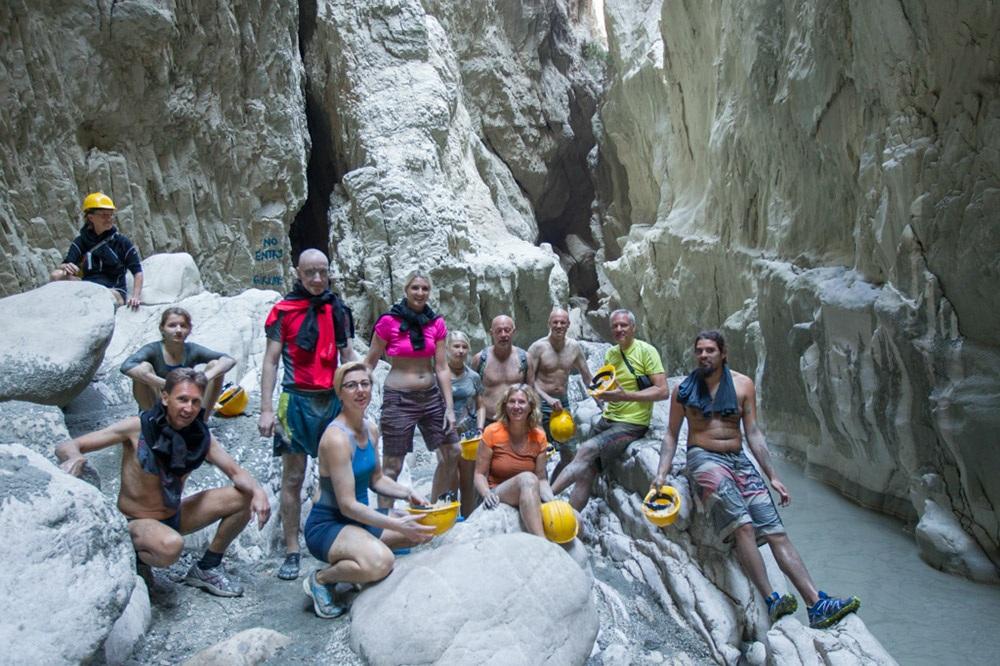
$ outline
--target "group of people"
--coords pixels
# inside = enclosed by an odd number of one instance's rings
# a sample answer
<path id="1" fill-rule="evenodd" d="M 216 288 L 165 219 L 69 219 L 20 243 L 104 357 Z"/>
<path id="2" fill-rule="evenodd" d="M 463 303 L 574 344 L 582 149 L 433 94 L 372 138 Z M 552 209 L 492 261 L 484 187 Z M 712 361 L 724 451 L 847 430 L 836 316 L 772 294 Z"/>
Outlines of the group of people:
<path id="1" fill-rule="evenodd" d="M 524 350 L 514 345 L 515 323 L 508 315 L 495 316 L 490 325 L 491 345 L 472 357 L 468 335 L 451 330 L 429 304 L 433 283 L 425 272 L 415 271 L 405 279 L 402 299 L 377 319 L 364 360 L 353 349 L 354 321 L 350 308 L 330 289 L 329 260 L 317 249 L 300 254 L 293 290 L 271 308 L 265 323 L 267 343 L 261 375 L 260 435 L 273 438 L 273 454 L 282 460 L 280 509 L 286 552 L 276 576 L 292 581 L 300 576 L 301 494 L 308 456 L 317 460 L 320 486 L 304 527 L 305 546 L 325 566 L 304 577 L 303 586 L 318 617 L 336 617 L 347 611 L 347 593 L 360 584 L 376 582 L 391 573 L 396 553 L 430 539 L 434 530 L 417 522 L 419 515 L 392 512 L 396 499 L 426 507 L 430 501 L 397 481 L 417 428 L 437 459 L 430 500 L 457 493 L 463 516 L 504 503 L 517 508 L 526 531 L 544 536 L 540 505 L 569 489 L 569 501 L 578 512 L 587 504 L 596 475 L 648 432 L 655 402 L 670 398 L 669 424 L 652 487 L 659 488 L 669 477 L 681 424 L 688 420 L 688 472 L 715 529 L 732 544 L 743 567 L 764 598 L 773 621 L 796 610 L 795 596 L 778 594 L 768 579 L 758 546 L 768 542 L 780 566 L 807 603 L 811 626 L 825 628 L 859 607 L 858 598 L 834 599 L 817 589 L 785 531 L 763 479 L 742 449 L 742 435 L 784 506 L 790 494 L 775 473 L 756 416 L 756 395 L 751 379 L 728 369 L 724 338 L 716 331 L 699 332 L 694 345 L 698 366 L 671 394 L 657 348 L 636 337 L 636 319 L 629 310 L 615 310 L 608 319 L 614 343 L 603 359 L 614 368 L 616 383 L 598 396 L 603 413 L 583 443 L 557 442 L 559 459 L 550 478 L 547 470 L 551 415 L 569 409 L 569 378 L 576 372 L 587 386 L 592 379 L 581 344 L 567 336 L 570 314 L 558 307 L 549 316 L 549 334 Z M 229 356 L 186 342 L 192 322 L 185 310 L 169 308 L 160 319 L 161 340 L 142 347 L 121 368 L 132 379 L 142 414 L 59 445 L 56 452 L 66 472 L 81 474 L 87 453 L 114 444 L 124 445 L 119 509 L 126 515 L 139 567 L 165 567 L 179 558 L 184 535 L 221 519 L 214 538 L 185 580 L 222 597 L 243 593 L 219 565 L 226 548 L 254 515 L 261 527 L 271 514 L 267 498 L 255 480 L 224 452 L 205 424 L 226 371 L 234 365 Z M 233 486 L 181 497 L 185 479 L 206 460 L 232 478 Z M 382 357 L 389 362 L 378 425 L 365 418 L 374 390 L 373 372 Z M 480 438 L 475 462 L 462 461 L 459 441 Z M 279 363 L 284 367 L 276 410 L 274 393 Z M 378 495 L 377 508 L 369 505 L 368 490 Z"/>

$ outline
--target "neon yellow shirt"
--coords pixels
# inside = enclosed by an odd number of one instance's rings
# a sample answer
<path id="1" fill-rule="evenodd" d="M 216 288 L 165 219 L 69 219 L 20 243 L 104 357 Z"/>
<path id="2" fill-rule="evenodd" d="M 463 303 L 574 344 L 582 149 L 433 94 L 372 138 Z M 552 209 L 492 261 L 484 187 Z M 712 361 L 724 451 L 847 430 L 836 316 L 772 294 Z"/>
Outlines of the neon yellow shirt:
<path id="1" fill-rule="evenodd" d="M 653 402 L 625 401 L 607 403 L 603 412 L 604 418 L 611 421 L 647 426 L 651 421 Z M 628 361 L 638 374 L 652 375 L 665 373 L 661 359 L 655 347 L 641 340 L 635 339 L 627 351 Z M 604 362 L 615 366 L 617 380 L 624 391 L 638 391 L 638 383 L 623 361 L 620 347 L 616 345 L 606 351 Z"/>

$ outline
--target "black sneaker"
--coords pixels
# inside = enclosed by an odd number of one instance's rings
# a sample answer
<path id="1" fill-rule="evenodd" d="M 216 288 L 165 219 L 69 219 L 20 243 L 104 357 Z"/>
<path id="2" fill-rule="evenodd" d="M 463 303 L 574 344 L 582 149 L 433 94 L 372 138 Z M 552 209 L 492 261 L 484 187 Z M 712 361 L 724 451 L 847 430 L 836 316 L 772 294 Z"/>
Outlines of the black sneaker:
<path id="1" fill-rule="evenodd" d="M 280 567 L 276 575 L 279 579 L 286 580 L 295 580 L 299 576 L 300 570 L 300 553 L 289 553 Z"/>

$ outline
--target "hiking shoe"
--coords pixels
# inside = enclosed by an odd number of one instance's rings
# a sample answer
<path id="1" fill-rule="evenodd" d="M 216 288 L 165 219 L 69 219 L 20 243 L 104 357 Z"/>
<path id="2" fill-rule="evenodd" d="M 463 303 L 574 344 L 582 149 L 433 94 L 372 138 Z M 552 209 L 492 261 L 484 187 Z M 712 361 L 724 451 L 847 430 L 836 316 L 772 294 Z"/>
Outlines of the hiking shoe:
<path id="1" fill-rule="evenodd" d="M 279 579 L 286 580 L 295 580 L 299 576 L 300 570 L 300 553 L 289 553 L 280 567 L 276 575 Z"/>
<path id="2" fill-rule="evenodd" d="M 237 597 L 243 595 L 243 589 L 240 584 L 229 579 L 221 565 L 204 571 L 195 562 L 188 571 L 184 579 L 185 584 L 201 588 L 216 596 L 225 597 Z"/>
<path id="3" fill-rule="evenodd" d="M 855 596 L 848 598 L 831 598 L 825 592 L 819 591 L 819 600 L 807 609 L 811 628 L 818 629 L 830 627 L 847 615 L 858 610 L 860 606 L 860 599 Z"/>
<path id="4" fill-rule="evenodd" d="M 792 614 L 796 611 L 798 606 L 796 597 L 790 594 L 786 594 L 779 597 L 778 592 L 772 592 L 770 596 L 766 598 L 769 618 L 772 624 L 783 617 Z"/>
<path id="5" fill-rule="evenodd" d="M 317 616 L 321 618 L 333 619 L 339 617 L 348 611 L 349 606 L 345 605 L 340 605 L 334 602 L 332 592 L 328 586 L 319 582 L 316 576 L 316 572 L 312 572 L 307 578 L 303 580 L 303 588 L 306 594 L 312 599 L 314 611 Z"/>

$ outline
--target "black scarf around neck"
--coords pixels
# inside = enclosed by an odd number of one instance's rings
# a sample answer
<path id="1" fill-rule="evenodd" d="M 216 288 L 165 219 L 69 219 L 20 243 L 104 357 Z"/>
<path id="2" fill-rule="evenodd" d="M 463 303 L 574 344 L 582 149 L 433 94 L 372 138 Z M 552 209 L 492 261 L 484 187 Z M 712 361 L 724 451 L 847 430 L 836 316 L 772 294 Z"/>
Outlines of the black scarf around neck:
<path id="1" fill-rule="evenodd" d="M 402 320 L 399 328 L 399 332 L 408 333 L 412 349 L 419 352 L 425 348 L 426 343 L 422 328 L 431 323 L 439 317 L 429 306 L 425 305 L 421 312 L 416 312 L 409 307 L 404 297 L 400 302 L 393 305 L 388 314 L 398 317 Z"/>
<path id="2" fill-rule="evenodd" d="M 168 423 L 166 411 L 162 403 L 156 403 L 152 409 L 140 413 L 141 433 L 146 446 L 140 447 L 139 456 L 140 463 L 145 471 L 158 474 L 161 480 L 164 505 L 171 508 L 179 508 L 184 477 L 202 464 L 209 450 L 211 439 L 209 430 L 203 419 L 203 410 L 191 424 L 177 431 Z"/>
<path id="3" fill-rule="evenodd" d="M 680 386 L 678 392 L 678 401 L 683 405 L 701 410 L 704 418 L 710 418 L 713 412 L 725 417 L 738 414 L 738 402 L 734 384 L 729 368 L 724 363 L 722 377 L 713 399 L 703 375 L 697 370 L 690 373 Z"/>
<path id="4" fill-rule="evenodd" d="M 292 291 L 285 295 L 285 300 L 309 300 L 309 307 L 304 320 L 296 336 L 295 344 L 300 348 L 307 351 L 312 351 L 315 347 L 319 333 L 318 314 L 326 304 L 335 304 L 335 296 L 328 288 L 319 295 L 315 295 L 309 292 L 299 280 L 294 283 Z"/>

